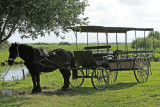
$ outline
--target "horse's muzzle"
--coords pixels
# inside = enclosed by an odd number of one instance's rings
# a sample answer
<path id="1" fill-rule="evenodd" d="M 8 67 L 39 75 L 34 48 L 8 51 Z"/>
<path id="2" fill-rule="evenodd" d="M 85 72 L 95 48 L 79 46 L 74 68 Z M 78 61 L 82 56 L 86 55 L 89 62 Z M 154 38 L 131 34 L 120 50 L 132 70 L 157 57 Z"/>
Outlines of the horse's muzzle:
<path id="1" fill-rule="evenodd" d="M 13 66 L 14 60 L 10 60 L 10 59 L 7 61 L 5 62 L 9 62 L 7 63 L 11 66 L 12 64 Z"/>

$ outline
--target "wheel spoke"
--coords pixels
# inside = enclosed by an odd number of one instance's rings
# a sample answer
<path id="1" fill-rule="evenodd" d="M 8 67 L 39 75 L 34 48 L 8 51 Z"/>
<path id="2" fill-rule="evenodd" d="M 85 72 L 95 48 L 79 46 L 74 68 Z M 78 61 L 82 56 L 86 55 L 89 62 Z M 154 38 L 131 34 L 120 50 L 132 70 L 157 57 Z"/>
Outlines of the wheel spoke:
<path id="1" fill-rule="evenodd" d="M 98 80 L 99 79 L 95 79 L 94 82 L 97 82 Z"/>
<path id="2" fill-rule="evenodd" d="M 141 54 L 140 54 L 135 58 L 134 69 L 134 73 L 136 78 L 138 82 L 143 83 L 147 81 L 149 73 L 150 66 L 149 65 L 149 60 L 147 60 L 145 56 Z"/>
<path id="3" fill-rule="evenodd" d="M 109 83 L 111 84 L 115 82 L 117 78 L 118 74 L 118 71 L 109 71 Z"/>
<path id="4" fill-rule="evenodd" d="M 70 83 L 72 87 L 77 87 L 82 85 L 84 80 L 84 74 L 82 69 L 78 70 L 77 71 L 77 76 L 78 76 L 75 80 L 73 77 L 73 71 L 71 74 Z"/>
<path id="5" fill-rule="evenodd" d="M 92 76 L 91 80 L 92 78 L 92 83 L 95 88 L 98 89 L 105 89 L 107 87 L 109 79 L 108 71 L 104 68 L 102 67 L 98 67 L 97 69 L 93 71 Z"/>

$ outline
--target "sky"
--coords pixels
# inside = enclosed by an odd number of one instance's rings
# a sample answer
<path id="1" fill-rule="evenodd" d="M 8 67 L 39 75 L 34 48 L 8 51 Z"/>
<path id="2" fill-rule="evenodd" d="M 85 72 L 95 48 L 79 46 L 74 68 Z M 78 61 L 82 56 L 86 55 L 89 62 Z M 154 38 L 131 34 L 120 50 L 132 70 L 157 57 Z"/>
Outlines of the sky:
<path id="1" fill-rule="evenodd" d="M 87 7 L 85 11 L 85 17 L 89 17 L 89 25 L 101 26 L 110 27 L 129 27 L 148 28 L 154 28 L 154 30 L 159 31 L 160 31 L 160 10 L 159 3 L 160 5 L 160 0 L 88 0 L 90 6 Z M 39 37 L 39 38 L 35 40 L 29 39 L 20 39 L 20 33 L 19 35 L 17 31 L 9 40 L 9 42 L 31 43 L 43 42 L 54 43 L 65 42 L 65 41 L 73 43 L 77 42 L 76 41 L 73 31 L 70 32 L 65 34 L 61 33 L 62 36 L 65 36 L 65 38 L 63 41 L 60 37 L 56 37 L 53 33 L 49 36 L 47 35 L 44 37 Z M 86 34 L 82 33 L 84 34 L 78 34 L 78 41 L 79 43 L 86 42 Z M 89 36 L 89 41 L 92 42 L 96 42 L 97 38 L 96 40 L 96 34 L 89 34 L 91 35 L 95 35 L 95 36 Z M 129 35 L 131 35 L 128 39 L 129 43 L 130 42 L 135 39 L 132 33 Z M 115 35 L 111 36 L 109 36 L 109 41 L 114 42 L 115 38 Z M 123 35 L 118 37 L 119 42 L 123 42 L 124 41 L 124 37 Z M 98 38 L 103 42 L 105 42 L 104 39 L 105 41 L 103 34 L 100 35 L 103 35 Z M 139 32 L 138 31 L 138 35 L 142 36 L 143 35 Z M 149 33 L 147 31 L 146 35 Z"/>

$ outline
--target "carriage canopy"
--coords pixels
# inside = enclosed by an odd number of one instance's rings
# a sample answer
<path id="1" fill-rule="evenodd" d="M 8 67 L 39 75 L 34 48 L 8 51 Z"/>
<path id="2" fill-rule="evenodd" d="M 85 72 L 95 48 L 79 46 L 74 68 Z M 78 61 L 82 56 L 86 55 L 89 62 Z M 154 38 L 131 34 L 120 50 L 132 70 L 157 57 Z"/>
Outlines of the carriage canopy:
<path id="1" fill-rule="evenodd" d="M 106 33 L 127 33 L 125 32 L 133 30 L 138 31 L 153 31 L 153 28 L 139 28 L 125 27 L 110 27 L 96 26 L 78 26 L 70 28 L 74 31 L 79 32 L 91 32 L 95 33 L 93 32 Z"/>

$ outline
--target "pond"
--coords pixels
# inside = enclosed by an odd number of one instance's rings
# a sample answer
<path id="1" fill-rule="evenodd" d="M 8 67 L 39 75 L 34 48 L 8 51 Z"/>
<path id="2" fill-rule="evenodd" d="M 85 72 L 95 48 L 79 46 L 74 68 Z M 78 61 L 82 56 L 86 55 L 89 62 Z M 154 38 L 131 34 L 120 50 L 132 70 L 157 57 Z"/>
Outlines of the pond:
<path id="1" fill-rule="evenodd" d="M 7 73 L 8 67 L 4 66 L 0 66 L 0 78 L 5 75 L 4 80 L 5 81 L 13 81 L 14 80 L 23 78 L 22 68 L 24 71 L 25 76 L 28 72 L 28 70 L 25 65 L 21 64 L 15 64 L 17 65 L 12 65 L 9 70 L 7 74 L 5 76 L 6 71 Z"/>

